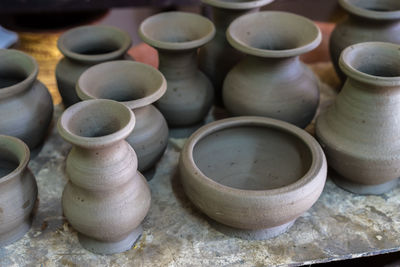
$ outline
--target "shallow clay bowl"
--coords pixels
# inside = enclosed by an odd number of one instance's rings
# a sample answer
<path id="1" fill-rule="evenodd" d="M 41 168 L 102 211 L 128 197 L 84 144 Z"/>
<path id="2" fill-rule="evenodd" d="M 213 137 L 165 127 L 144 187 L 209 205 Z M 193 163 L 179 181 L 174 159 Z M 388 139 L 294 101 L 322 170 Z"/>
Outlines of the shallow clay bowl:
<path id="1" fill-rule="evenodd" d="M 287 230 L 297 218 L 310 208 L 318 199 L 323 189 L 327 173 L 327 164 L 323 151 L 315 139 L 303 130 L 288 123 L 268 118 L 256 117 L 236 117 L 217 121 L 204 126 L 194 133 L 184 145 L 180 159 L 180 177 L 186 194 L 193 203 L 203 212 L 216 221 L 230 227 L 224 228 L 238 237 L 256 239 L 265 239 L 273 237 Z"/>

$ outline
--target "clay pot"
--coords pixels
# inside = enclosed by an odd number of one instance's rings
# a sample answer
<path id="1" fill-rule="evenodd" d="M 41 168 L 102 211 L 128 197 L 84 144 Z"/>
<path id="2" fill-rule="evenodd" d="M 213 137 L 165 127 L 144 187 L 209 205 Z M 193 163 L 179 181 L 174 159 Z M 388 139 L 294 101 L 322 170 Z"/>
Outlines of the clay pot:
<path id="1" fill-rule="evenodd" d="M 0 247 L 7 245 L 23 237 L 25 233 L 29 231 L 32 221 L 32 212 L 34 208 L 38 192 L 35 178 L 27 166 L 30 158 L 30 153 L 29 149 L 25 143 L 15 137 L 0 135 L 0 222 Z"/>
<path id="2" fill-rule="evenodd" d="M 82 74 L 78 81 L 76 89 L 78 95 L 82 100 L 103 98 L 115 100 L 120 102 L 129 108 L 134 112 L 136 120 L 135 130 L 128 136 L 126 140 L 133 148 L 137 154 L 138 158 L 138 167 L 139 171 L 144 171 L 154 166 L 163 154 L 168 143 L 168 126 L 162 114 L 152 104 L 161 97 L 165 93 L 167 85 L 164 77 L 157 69 L 142 63 L 124 60 L 126 61 L 115 61 L 104 63 L 91 67 Z"/>
<path id="3" fill-rule="evenodd" d="M 318 199 L 323 189 L 326 180 L 327 166 L 323 151 L 313 137 L 304 131 L 285 122 L 267 118 L 257 117 L 237 117 L 214 122 L 204 126 L 192 135 L 184 145 L 180 158 L 179 169 L 184 190 L 186 194 L 196 207 L 213 219 L 225 225 L 239 229 L 234 234 L 240 237 L 260 239 L 271 238 L 287 230 L 299 216 L 309 209 Z"/>
<path id="4" fill-rule="evenodd" d="M 139 34 L 143 41 L 157 49 L 159 56 L 159 69 L 163 74 L 167 81 L 167 90 L 164 96 L 157 101 L 157 106 L 164 116 L 170 125 L 179 126 L 187 126 L 202 121 L 211 107 L 213 100 L 213 88 L 209 79 L 197 68 L 197 49 L 211 40 L 215 34 L 215 29 L 211 21 L 199 15 L 185 12 L 165 12 L 150 17 L 143 21 L 139 29 Z"/>
<path id="5" fill-rule="evenodd" d="M 380 194 L 389 190 L 397 184 L 397 180 L 400 176 L 400 146 L 398 139 L 400 132 L 400 45 L 376 42 L 367 42 L 351 46 L 343 51 L 339 63 L 342 70 L 348 77 L 334 104 L 324 113 L 319 116 L 316 125 L 316 134 L 326 154 L 329 165 L 334 171 L 330 175 L 338 185 L 352 192 L 362 194 Z"/>
<path id="6" fill-rule="evenodd" d="M 400 1 L 396 0 L 339 0 L 339 3 L 350 15 L 342 22 L 337 25 L 332 34 L 330 40 L 330 52 L 332 61 L 336 71 L 343 82 L 346 80 L 346 76 L 340 69 L 338 63 L 341 52 L 348 46 L 358 43 L 372 41 L 378 41 L 395 43 L 400 44 Z"/>
<path id="7" fill-rule="evenodd" d="M 35 60 L 30 56 L 22 52 L 15 50 L 0 49 L 0 134 L 15 136 L 23 141 L 32 149 L 38 147 L 43 141 L 51 122 L 53 113 L 53 104 L 51 96 L 46 88 L 41 82 L 37 80 L 38 66 Z"/>
<path id="8" fill-rule="evenodd" d="M 245 15 L 232 22 L 227 32 L 227 37 L 230 44 L 236 49 L 249 55 L 238 63 L 228 74 L 224 82 L 223 91 L 223 100 L 228 111 L 234 115 L 252 115 L 270 117 L 286 121 L 301 127 L 306 127 L 314 117 L 319 103 L 319 96 L 318 81 L 314 74 L 299 60 L 299 56 L 317 47 L 321 40 L 321 33 L 317 26 L 311 21 L 303 17 L 289 13 L 283 12 L 265 11 Z"/>
<path id="9" fill-rule="evenodd" d="M 237 18 L 245 14 L 255 12 L 259 10 L 259 8 L 274 1 L 275 0 L 243 0 L 239 1 L 213 0 L 202 0 L 203 3 L 212 7 L 212 18 L 216 28 L 216 34 L 213 40 L 200 49 L 199 54 L 199 68 L 208 76 L 212 83 L 215 91 L 215 102 L 219 105 L 223 105 L 222 98 L 222 92 L 223 82 L 227 74 L 232 67 L 238 63 L 243 56 L 243 54 L 233 48 L 226 40 L 226 31 L 231 22 Z"/>
<path id="10" fill-rule="evenodd" d="M 65 110 L 58 122 L 58 131 L 65 140 L 74 145 L 66 160 L 66 171 L 69 181 L 63 190 L 62 203 L 63 211 L 68 221 L 78 233 L 79 241 L 84 248 L 95 253 L 104 254 L 110 254 L 122 252 L 130 249 L 142 233 L 141 223 L 149 209 L 151 196 L 146 180 L 137 170 L 137 157 L 131 146 L 124 140 L 133 130 L 135 123 L 135 119 L 131 110 L 122 104 L 111 100 L 88 100 L 76 104 Z"/>
<path id="11" fill-rule="evenodd" d="M 58 40 L 57 44 L 58 48 L 64 56 L 58 63 L 56 67 L 56 77 L 58 89 L 61 95 L 64 105 L 67 107 L 80 101 L 79 97 L 76 94 L 75 87 L 79 77 L 85 70 L 94 65 L 104 62 L 119 59 L 123 59 L 131 45 L 131 40 L 128 34 L 116 28 L 108 26 L 97 26 L 83 26 L 74 28 L 62 34 Z"/>

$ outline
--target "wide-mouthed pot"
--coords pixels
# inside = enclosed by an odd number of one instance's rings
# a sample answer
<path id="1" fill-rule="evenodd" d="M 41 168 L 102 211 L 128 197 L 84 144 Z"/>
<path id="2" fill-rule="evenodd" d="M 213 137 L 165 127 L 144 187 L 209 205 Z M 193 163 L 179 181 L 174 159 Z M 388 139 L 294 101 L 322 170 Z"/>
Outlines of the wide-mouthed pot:
<path id="1" fill-rule="evenodd" d="M 0 49 L 0 134 L 8 135 L 16 137 L 26 143 L 31 150 L 41 145 L 46 135 L 52 119 L 53 113 L 53 104 L 51 96 L 47 89 L 41 82 L 37 80 L 37 75 L 39 70 L 36 60 L 30 56 L 22 52 L 11 49 Z"/>
<path id="2" fill-rule="evenodd" d="M 0 135 L 0 223 L 0 247 L 7 245 L 23 237 L 26 232 L 30 229 L 32 221 L 32 212 L 34 208 L 38 191 L 35 178 L 27 166 L 30 158 L 30 151 L 26 144 L 19 139 L 10 136 Z"/>
<path id="3" fill-rule="evenodd" d="M 166 12 L 154 15 L 144 20 L 139 27 L 139 34 L 143 41 L 157 49 L 159 57 L 159 69 L 163 74 L 167 81 L 167 92 L 155 103 L 169 124 L 175 126 L 186 126 L 198 123 L 204 118 L 212 106 L 213 100 L 213 88 L 211 82 L 202 72 L 198 70 L 197 61 L 197 49 L 209 42 L 215 36 L 215 29 L 213 23 L 209 20 L 199 15 L 185 12 Z"/>
<path id="4" fill-rule="evenodd" d="M 339 0 L 339 3 L 349 15 L 345 20 L 338 24 L 332 33 L 330 40 L 330 52 L 332 61 L 336 71 L 343 82 L 346 80 L 346 75 L 339 69 L 339 58 L 342 51 L 349 46 L 358 43 L 372 41 L 390 42 L 393 43 L 400 44 L 400 1 L 396 0 Z"/>
<path id="5" fill-rule="evenodd" d="M 199 50 L 199 68 L 208 76 L 212 83 L 215 91 L 215 103 L 218 105 L 223 105 L 222 98 L 222 92 L 223 82 L 227 74 L 234 65 L 237 64 L 244 54 L 233 48 L 228 42 L 226 38 L 226 31 L 232 21 L 245 14 L 258 11 L 262 7 L 272 2 L 275 0 L 201 0 L 204 4 L 212 8 L 212 19 L 216 28 L 216 33 L 215 38 Z"/>
<path id="6" fill-rule="evenodd" d="M 214 122 L 204 126 L 194 133 L 185 144 L 181 154 L 179 166 L 181 180 L 185 192 L 194 205 L 211 218 L 225 225 L 240 229 L 237 233 L 241 236 L 248 236 L 259 239 L 271 238 L 287 230 L 294 222 L 300 216 L 316 202 L 322 191 L 326 180 L 327 166 L 324 154 L 316 140 L 302 129 L 285 122 L 267 118 L 249 116 L 226 119 Z"/>
<path id="7" fill-rule="evenodd" d="M 319 116 L 316 123 L 316 135 L 326 154 L 329 166 L 334 170 L 330 175 L 338 185 L 352 192 L 362 194 L 381 194 L 396 186 L 400 173 L 400 145 L 398 141 L 400 134 L 400 45 L 378 42 L 367 42 L 350 46 L 343 51 L 339 63 L 342 70 L 348 77 L 340 93 L 332 106 Z"/>
<path id="8" fill-rule="evenodd" d="M 168 143 L 168 126 L 162 114 L 152 104 L 165 94 L 167 85 L 164 76 L 156 69 L 146 64 L 132 61 L 123 60 L 121 61 L 113 61 L 99 64 L 90 68 L 83 73 L 79 79 L 76 88 L 78 96 L 83 100 L 92 99 L 109 99 L 117 101 L 123 104 L 129 108 L 134 112 L 136 120 L 135 130 L 125 139 L 134 149 L 138 157 L 138 167 L 139 171 L 145 171 L 154 166 L 163 154 Z"/>
<path id="9" fill-rule="evenodd" d="M 235 66 L 226 76 L 223 87 L 223 99 L 226 109 L 235 116 L 264 116 L 286 121 L 303 128 L 311 122 L 316 112 L 319 102 L 319 94 L 318 81 L 312 71 L 299 60 L 299 56 L 317 47 L 321 41 L 321 33 L 318 27 L 309 19 L 293 14 L 285 12 L 267 11 L 244 15 L 232 22 L 227 31 L 227 39 L 234 48 L 248 55 Z"/>
<path id="10" fill-rule="evenodd" d="M 66 173 L 68 180 L 62 195 L 62 204 L 64 215 L 75 230 L 79 232 L 78 236 L 81 244 L 84 248 L 95 253 L 104 254 L 112 254 L 129 250 L 140 237 L 142 233 L 141 223 L 149 210 L 151 197 L 146 180 L 137 170 L 137 158 L 133 149 L 124 139 L 131 134 L 135 124 L 135 118 L 132 111 L 124 105 L 112 100 L 97 99 L 83 101 L 73 105 L 64 111 L 58 122 L 58 130 L 61 136 L 73 146 L 66 160 Z"/>
<path id="11" fill-rule="evenodd" d="M 67 31 L 60 36 L 57 43 L 58 48 L 64 56 L 57 64 L 55 72 L 58 88 L 64 104 L 67 107 L 80 101 L 76 93 L 75 88 L 77 82 L 81 74 L 87 69 L 92 66 L 103 62 L 120 59 L 129 58 L 126 54 L 131 45 L 131 38 L 127 33 L 117 28 L 101 25 L 93 25 L 89 26 L 80 26 Z"/>

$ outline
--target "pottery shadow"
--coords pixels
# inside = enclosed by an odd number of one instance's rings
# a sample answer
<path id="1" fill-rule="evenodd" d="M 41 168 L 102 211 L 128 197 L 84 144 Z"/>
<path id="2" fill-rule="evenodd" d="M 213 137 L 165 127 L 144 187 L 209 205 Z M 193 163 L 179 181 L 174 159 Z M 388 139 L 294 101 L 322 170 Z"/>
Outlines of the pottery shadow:
<path id="1" fill-rule="evenodd" d="M 197 130 L 204 125 L 204 121 L 200 121 L 202 122 L 190 126 L 180 127 L 176 127 L 170 126 L 169 133 L 169 137 L 176 138 L 187 138 L 190 136 Z"/>
<path id="2" fill-rule="evenodd" d="M 156 168 L 154 167 L 151 168 L 143 172 L 141 172 L 144 177 L 146 178 L 147 182 L 151 181 L 154 177 L 156 172 Z"/>

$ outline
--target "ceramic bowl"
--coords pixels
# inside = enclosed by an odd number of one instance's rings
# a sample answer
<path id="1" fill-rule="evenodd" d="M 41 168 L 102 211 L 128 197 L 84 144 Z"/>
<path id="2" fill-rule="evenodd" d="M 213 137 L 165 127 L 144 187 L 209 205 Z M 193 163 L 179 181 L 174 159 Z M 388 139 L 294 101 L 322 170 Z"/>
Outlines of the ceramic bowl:
<path id="1" fill-rule="evenodd" d="M 238 229 L 233 232 L 241 237 L 255 239 L 267 239 L 286 231 L 295 221 L 317 201 L 323 189 L 327 173 L 327 165 L 324 153 L 315 139 L 302 129 L 285 122 L 267 118 L 250 116 L 226 119 L 214 122 L 204 126 L 194 133 L 184 145 L 180 159 L 180 177 L 185 193 L 194 204 L 204 213 L 219 223 Z"/>

